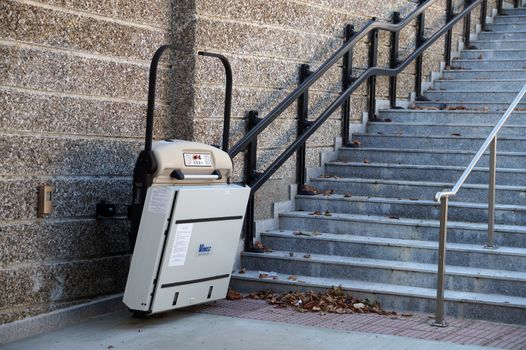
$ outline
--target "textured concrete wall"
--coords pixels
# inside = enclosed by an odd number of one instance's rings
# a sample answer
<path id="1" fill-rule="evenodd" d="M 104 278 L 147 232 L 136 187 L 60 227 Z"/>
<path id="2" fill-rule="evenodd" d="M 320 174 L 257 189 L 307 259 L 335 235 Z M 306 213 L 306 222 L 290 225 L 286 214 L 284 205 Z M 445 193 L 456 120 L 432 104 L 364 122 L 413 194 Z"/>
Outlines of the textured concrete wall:
<path id="1" fill-rule="evenodd" d="M 95 204 L 101 200 L 125 204 L 130 201 L 131 183 L 130 177 L 135 159 L 143 138 L 149 63 L 155 49 L 162 44 L 174 41 L 184 43 L 176 56 L 189 57 L 194 30 L 192 3 L 178 10 L 178 16 L 171 16 L 171 3 L 166 0 L 62 0 L 20 1 L 2 0 L 0 4 L 0 169 L 0 189 L 4 195 L 0 215 L 0 324 L 87 300 L 100 295 L 123 291 L 129 261 L 126 220 L 95 220 Z M 168 70 L 168 59 L 161 67 L 156 135 L 160 137 L 189 134 L 189 127 L 173 128 L 174 121 L 181 125 L 190 125 L 186 111 L 182 108 L 173 117 L 173 90 L 167 82 L 173 78 L 190 80 L 191 69 L 184 68 L 194 61 L 183 60 L 178 69 Z M 53 214 L 46 218 L 37 218 L 37 187 L 43 184 L 51 184 L 55 188 Z M 192 100 L 192 90 L 188 88 L 177 95 L 182 99 Z M 189 103 L 184 106 L 189 110 L 193 104 Z"/>
<path id="2" fill-rule="evenodd" d="M 298 66 L 308 62 L 314 69 L 341 44 L 344 25 L 351 22 L 358 28 L 372 15 L 386 21 L 395 8 L 406 14 L 416 6 L 408 0 L 382 2 L 330 0 L 97 0 L 1 0 L 0 11 L 0 185 L 4 198 L 0 211 L 0 324 L 87 300 L 100 295 L 122 291 L 128 266 L 127 224 L 125 220 L 95 220 L 95 206 L 100 200 L 127 205 L 130 197 L 132 168 L 143 137 L 149 60 L 156 48 L 165 43 L 174 42 L 179 50 L 161 64 L 155 133 L 158 138 L 177 137 L 218 144 L 222 130 L 223 70 L 213 59 L 196 57 L 197 49 L 223 53 L 230 58 L 235 74 L 233 143 L 244 134 L 246 110 L 257 109 L 263 116 L 297 85 Z M 260 139 L 260 167 L 268 163 L 296 132 L 294 105 Z M 269 216 L 271 201 L 286 199 L 286 185 L 293 182 L 295 162 L 292 158 L 258 194 L 258 218 Z M 341 70 L 336 66 L 311 90 L 311 117 L 322 111 L 339 92 Z M 334 137 L 340 134 L 340 114 L 336 113 L 309 143 L 308 166 L 317 166 L 319 153 L 332 149 Z M 37 188 L 43 184 L 54 185 L 54 213 L 45 218 L 37 217 Z M 406 98 L 413 88 L 414 68 L 410 66 L 399 79 L 399 98 Z M 425 72 L 436 70 L 442 54 L 441 43 L 426 55 Z M 367 107 L 363 88 L 352 99 L 354 122 Z M 443 4 L 437 4 L 428 13 L 429 30 L 443 19 Z M 366 42 L 357 46 L 355 64 L 360 69 L 366 66 Z M 413 29 L 402 32 L 402 47 L 409 50 L 413 44 Z M 387 35 L 381 34 L 380 61 L 386 63 L 388 58 Z M 387 79 L 379 79 L 378 96 L 387 97 Z M 242 160 L 235 160 L 238 179 L 242 169 Z"/>

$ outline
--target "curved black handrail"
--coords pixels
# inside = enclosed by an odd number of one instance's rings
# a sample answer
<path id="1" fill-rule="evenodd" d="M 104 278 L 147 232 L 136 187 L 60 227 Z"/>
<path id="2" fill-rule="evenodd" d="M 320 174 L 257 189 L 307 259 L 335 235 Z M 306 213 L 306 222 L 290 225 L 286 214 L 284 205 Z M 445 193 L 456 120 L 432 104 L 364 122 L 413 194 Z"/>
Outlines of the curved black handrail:
<path id="1" fill-rule="evenodd" d="M 388 68 L 370 67 L 354 80 L 350 86 L 332 103 L 321 114 L 309 127 L 270 164 L 264 172 L 260 173 L 250 185 L 253 192 L 257 191 L 274 173 L 279 167 L 301 147 L 305 144 L 307 140 L 349 97 L 359 86 L 371 77 L 380 76 L 396 76 L 415 60 L 430 46 L 467 15 L 484 0 L 474 0 L 464 7 L 462 11 L 455 15 L 440 29 L 430 37 L 425 40 L 403 61 L 398 63 L 397 68 Z M 381 23 L 374 21 L 369 22 L 362 30 L 357 33 L 311 75 L 291 93 L 287 97 L 231 148 L 229 153 L 232 158 L 245 149 L 277 117 L 299 97 L 313 84 L 360 40 L 373 31 L 380 29 L 394 32 L 398 32 L 432 5 L 436 0 L 427 0 L 405 19 L 398 24 Z"/>
<path id="2" fill-rule="evenodd" d="M 176 50 L 175 46 L 171 45 L 163 45 L 157 49 L 153 56 L 150 67 L 149 78 L 147 114 L 146 122 L 145 145 L 144 151 L 147 152 L 151 151 L 153 142 L 154 115 L 156 90 L 157 74 L 159 62 L 164 52 L 168 49 Z M 230 122 L 231 116 L 232 94 L 232 88 L 233 82 L 231 65 L 226 57 L 220 54 L 201 51 L 197 55 L 219 58 L 225 70 L 226 79 L 224 117 L 224 125 L 222 143 L 222 147 L 225 152 L 228 151 Z"/>
<path id="3" fill-rule="evenodd" d="M 362 39 L 371 33 L 372 31 L 381 29 L 393 32 L 399 32 L 420 15 L 437 0 L 427 0 L 408 16 L 398 24 L 394 24 L 379 22 L 374 19 L 369 21 L 360 31 L 356 33 L 326 61 L 301 84 L 293 91 L 279 104 L 271 111 L 252 129 L 240 140 L 233 146 L 229 153 L 232 158 L 247 148 L 248 144 L 268 126 L 306 91 L 312 85 L 339 60 Z M 477 3 L 481 1 L 483 0 L 478 0 Z"/>

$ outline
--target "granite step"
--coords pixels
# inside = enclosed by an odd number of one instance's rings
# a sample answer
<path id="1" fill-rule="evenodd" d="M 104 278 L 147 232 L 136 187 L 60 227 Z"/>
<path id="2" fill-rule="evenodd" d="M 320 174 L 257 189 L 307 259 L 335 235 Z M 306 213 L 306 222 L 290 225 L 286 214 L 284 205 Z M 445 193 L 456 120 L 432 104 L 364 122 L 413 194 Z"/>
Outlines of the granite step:
<path id="1" fill-rule="evenodd" d="M 492 90 L 513 91 L 519 92 L 526 83 L 526 80 L 517 79 L 497 80 L 481 79 L 463 80 L 457 79 L 455 80 L 436 80 L 433 85 L 433 90 L 448 90 L 463 91 L 467 90 L 472 91 L 486 91 L 491 88 Z"/>
<path id="2" fill-rule="evenodd" d="M 502 102 L 493 102 L 490 100 L 486 102 L 482 101 L 469 101 L 455 100 L 456 96 L 451 96 L 452 100 L 434 101 L 420 101 L 415 104 L 416 108 L 426 109 L 429 108 L 436 108 L 446 110 L 464 110 L 469 111 L 492 112 L 502 112 L 503 115 L 512 101 Z M 519 102 L 515 111 L 526 111 L 526 102 Z"/>
<path id="3" fill-rule="evenodd" d="M 276 275 L 277 279 L 259 279 L 259 272 L 250 270 L 241 274 L 236 272 L 232 274 L 232 287 L 242 292 L 250 292 L 256 290 L 272 290 L 285 292 L 292 290 L 311 290 L 324 291 L 338 285 L 344 290 L 349 292 L 358 298 L 378 301 L 384 309 L 400 311 L 404 310 L 418 312 L 433 313 L 435 309 L 436 290 L 432 288 L 423 288 L 382 283 L 367 282 L 360 280 L 327 278 L 304 275 L 298 275 L 295 280 L 288 279 L 289 275 L 280 273 Z M 473 318 L 518 324 L 526 324 L 526 298 L 491 294 L 486 294 L 445 290 L 445 312 L 447 316 L 456 317 Z"/>
<path id="4" fill-rule="evenodd" d="M 391 147 L 395 148 L 418 149 L 437 149 L 460 150 L 468 150 L 477 151 L 485 140 L 484 135 L 478 136 L 467 136 L 463 133 L 461 136 L 439 135 L 409 135 L 405 133 L 400 135 L 395 133 L 391 134 L 384 133 L 380 134 L 364 133 L 353 134 L 353 142 L 359 142 L 361 147 L 366 147 L 371 148 L 375 147 L 386 148 Z M 513 152 L 519 149 L 526 149 L 526 138 L 498 137 L 498 149 L 501 151 Z"/>
<path id="5" fill-rule="evenodd" d="M 504 16 L 498 16 L 501 17 L 505 18 L 508 16 L 522 16 L 526 15 L 526 8 L 522 7 L 518 7 L 520 8 L 511 8 L 503 9 L 503 12 Z"/>
<path id="6" fill-rule="evenodd" d="M 353 162 L 378 163 L 412 164 L 431 165 L 442 165 L 467 166 L 476 154 L 474 151 L 456 151 L 452 154 L 450 150 L 439 149 L 431 150 L 418 150 L 390 148 L 367 148 L 363 147 L 359 148 L 345 147 L 341 147 L 339 154 L 339 160 Z M 520 169 L 526 169 L 526 152 L 508 152 L 498 151 L 497 167 L 501 168 Z M 478 164 L 479 167 L 488 167 L 488 157 L 487 153 L 481 159 Z"/>
<path id="7" fill-rule="evenodd" d="M 499 40 L 503 41 L 510 40 L 526 40 L 526 30 L 509 31 L 503 30 L 505 31 L 498 31 L 484 32 L 484 31 L 479 33 L 478 39 L 483 41 L 488 40 Z"/>
<path id="8" fill-rule="evenodd" d="M 430 179 L 426 181 L 416 181 L 381 179 L 368 179 L 347 177 L 339 178 L 314 178 L 310 179 L 310 184 L 321 191 L 331 190 L 338 194 L 351 193 L 355 196 L 363 196 L 414 199 L 434 199 L 436 193 L 454 186 L 454 182 L 435 182 L 430 173 Z M 526 187 L 520 186 L 498 185 L 496 188 L 496 201 L 500 204 L 514 204 L 522 206 L 526 206 Z M 455 201 L 460 201 L 476 203 L 487 203 L 488 193 L 488 188 L 487 184 L 469 184 L 464 185 L 459 193 L 454 198 Z"/>
<path id="9" fill-rule="evenodd" d="M 311 212 L 303 211 L 295 211 L 280 214 L 280 230 L 296 230 L 324 232 L 329 232 L 333 234 L 342 234 L 402 239 L 407 240 L 430 241 L 436 242 L 438 238 L 439 220 L 408 218 L 400 215 L 397 219 L 386 216 L 377 215 L 371 212 L 364 214 L 336 213 L 330 216 L 320 215 L 311 215 Z M 448 224 L 448 242 L 455 243 L 483 245 L 487 239 L 487 223 L 474 223 L 450 220 Z M 509 247 L 526 248 L 526 226 L 510 225 L 496 225 L 494 238 L 497 245 Z"/>
<path id="10" fill-rule="evenodd" d="M 463 166 L 451 166 L 429 165 L 381 163 L 366 164 L 362 162 L 345 162 L 333 161 L 325 164 L 325 172 L 326 176 L 349 177 L 371 179 L 369 178 L 414 181 L 431 178 L 435 181 L 452 183 L 458 180 L 466 168 Z M 517 186 L 526 186 L 526 169 L 509 169 L 497 168 L 497 184 Z M 468 179 L 468 183 L 473 184 L 480 184 L 487 185 L 489 173 L 487 168 L 475 167 Z"/>
<path id="11" fill-rule="evenodd" d="M 387 198 L 383 197 L 357 196 L 348 197 L 338 194 L 333 195 L 318 195 L 314 196 L 300 195 L 296 196 L 296 209 L 306 211 L 313 215 L 319 212 L 322 217 L 327 210 L 332 216 L 341 213 L 365 215 L 369 214 L 394 218 L 406 217 L 416 219 L 438 219 L 440 215 L 440 205 L 433 198 L 428 200 L 407 198 L 402 194 L 398 197 Z M 449 204 L 449 220 L 477 223 L 487 223 L 487 203 L 460 202 L 452 197 Z M 495 223 L 503 225 L 515 225 L 522 226 L 526 225 L 526 206 L 497 204 L 495 208 Z"/>
<path id="12" fill-rule="evenodd" d="M 475 59 L 482 60 L 496 60 L 505 59 L 510 60 L 514 59 L 523 61 L 526 57 L 526 49 L 521 49 L 517 48 L 513 49 L 504 49 L 500 48 L 498 49 L 476 49 L 466 50 L 462 51 L 460 57 L 467 60 Z M 474 43 L 475 47 L 478 44 Z M 526 24 L 524 28 L 526 29 Z"/>
<path id="13" fill-rule="evenodd" d="M 443 71 L 443 77 L 440 79 L 447 80 L 461 80 L 486 79 L 484 80 L 495 79 L 497 80 L 502 79 L 517 79 L 522 80 L 526 79 L 526 69 L 521 68 L 515 69 L 503 69 L 497 66 L 492 68 L 482 69 L 447 69 Z M 455 66 L 455 62 L 453 62 L 453 66 Z"/>
<path id="14" fill-rule="evenodd" d="M 358 258 L 377 259 L 433 264 L 438 261 L 438 242 L 354 235 L 294 230 L 272 230 L 261 233 L 261 241 L 265 247 L 275 250 L 293 252 L 307 252 L 317 254 L 325 254 Z M 497 268 L 510 271 L 526 271 L 526 248 L 499 247 L 498 249 L 488 249 L 481 245 L 471 244 L 448 243 L 447 247 L 446 264 L 454 266 L 468 266 L 486 269 Z"/>
<path id="15" fill-rule="evenodd" d="M 504 103 L 508 105 L 516 98 L 520 90 L 508 90 L 504 91 L 478 90 L 479 91 L 459 90 L 458 91 L 452 90 L 429 90 L 424 92 L 424 95 L 432 101 L 449 101 L 454 100 L 466 102 L 483 102 L 490 101 L 493 103 Z M 526 96 L 521 101 L 521 103 L 526 103 Z"/>
<path id="16" fill-rule="evenodd" d="M 452 124 L 456 123 L 463 124 L 486 124 L 495 125 L 500 119 L 504 113 L 500 111 L 467 111 L 443 110 L 425 110 L 403 109 L 395 109 L 391 110 L 381 110 L 379 114 L 381 119 L 389 118 L 392 122 L 401 123 L 421 123 Z M 514 124 L 526 124 L 526 111 L 514 111 L 507 123 Z"/>
<path id="17" fill-rule="evenodd" d="M 518 14 L 516 15 L 496 16 L 494 18 L 494 24 L 509 23 L 521 23 L 526 22 L 526 13 L 523 15 Z"/>
<path id="18" fill-rule="evenodd" d="M 474 69 L 478 70 L 483 69 L 526 69 L 526 58 L 521 60 L 517 59 L 459 59 L 453 60 L 451 66 L 454 69 Z"/>
<path id="19" fill-rule="evenodd" d="M 507 22 L 500 22 L 488 24 L 487 25 L 486 27 L 487 31 L 498 32 L 526 32 L 526 21 L 523 20 L 516 17 L 514 19 L 510 20 Z"/>
<path id="20" fill-rule="evenodd" d="M 461 124 L 457 123 L 453 124 L 412 123 L 380 122 L 370 122 L 367 127 L 367 132 L 372 134 L 408 135 L 423 136 L 421 137 L 434 136 L 454 136 L 459 137 L 464 136 L 486 138 L 494 128 L 494 124 L 479 125 L 467 124 Z M 526 125 L 515 125 L 507 123 L 499 132 L 499 136 L 505 138 L 520 138 L 526 136 Z M 480 142 L 479 147 L 483 144 Z"/>
<path id="21" fill-rule="evenodd" d="M 246 252 L 242 253 L 242 266 L 248 270 L 269 272 L 276 271 L 288 275 L 301 275 L 326 278 L 359 280 L 378 283 L 385 283 L 425 288 L 435 288 L 437 269 L 436 263 L 430 264 L 413 262 L 360 258 L 322 254 L 315 254 L 308 251 L 296 252 L 292 257 L 288 251 L 274 251 L 265 253 L 254 253 Z M 526 296 L 526 272 L 475 268 L 462 266 L 446 266 L 445 288 L 458 291 L 469 290 L 474 293 L 497 294 L 509 296 L 522 297 Z"/>
<path id="22" fill-rule="evenodd" d="M 526 40 L 508 40 L 504 41 L 500 40 L 476 40 L 471 43 L 478 49 L 491 49 L 495 50 L 504 49 L 526 49 Z"/>

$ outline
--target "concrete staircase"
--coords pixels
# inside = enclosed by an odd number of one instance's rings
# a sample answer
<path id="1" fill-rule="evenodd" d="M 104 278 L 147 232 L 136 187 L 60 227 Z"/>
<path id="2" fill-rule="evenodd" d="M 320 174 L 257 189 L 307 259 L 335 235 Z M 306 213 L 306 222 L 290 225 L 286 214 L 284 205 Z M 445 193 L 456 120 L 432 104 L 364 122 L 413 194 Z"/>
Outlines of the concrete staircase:
<path id="1" fill-rule="evenodd" d="M 460 56 L 426 94 L 430 101 L 417 103 L 414 110 L 382 110 L 379 117 L 390 122 L 370 122 L 366 133 L 352 135 L 359 146 L 340 148 L 338 160 L 326 164 L 324 177 L 310 179 L 310 184 L 321 191 L 333 190 L 333 194 L 296 196 L 296 211 L 280 215 L 280 229 L 261 233 L 262 243 L 273 250 L 264 254 L 242 253 L 242 264 L 246 273 L 233 273 L 234 288 L 245 291 L 261 289 L 289 290 L 294 288 L 309 289 L 325 289 L 337 284 L 359 296 L 378 300 L 387 309 L 433 312 L 436 292 L 437 246 L 439 207 L 433 200 L 437 191 L 452 187 L 504 111 L 526 81 L 526 9 L 509 9 L 484 31 L 474 43 L 477 49 L 463 51 Z M 496 250 L 484 249 L 487 225 L 487 157 L 483 159 L 460 192 L 450 203 L 446 288 L 446 315 L 526 324 L 526 112 L 518 110 L 501 133 L 498 143 L 497 208 Z M 277 273 L 274 278 L 259 278 L 260 271 Z M 454 111 L 446 107 L 468 108 Z"/>

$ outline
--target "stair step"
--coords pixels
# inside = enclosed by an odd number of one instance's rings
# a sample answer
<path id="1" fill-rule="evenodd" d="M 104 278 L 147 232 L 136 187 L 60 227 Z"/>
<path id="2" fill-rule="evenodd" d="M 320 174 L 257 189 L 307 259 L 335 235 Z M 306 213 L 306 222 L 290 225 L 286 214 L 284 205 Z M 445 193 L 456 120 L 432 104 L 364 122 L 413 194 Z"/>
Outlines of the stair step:
<path id="1" fill-rule="evenodd" d="M 470 60 L 474 59 L 483 60 L 492 60 L 505 59 L 510 60 L 515 59 L 524 61 L 526 54 L 526 49 L 482 49 L 477 49 L 466 50 L 462 51 L 460 57 L 463 59 Z M 472 43 L 476 46 L 478 44 Z"/>
<path id="2" fill-rule="evenodd" d="M 504 41 L 500 40 L 479 40 L 471 42 L 477 49 L 492 49 L 496 50 L 503 49 L 522 49 L 526 48 L 526 40 L 508 40 Z"/>
<path id="3" fill-rule="evenodd" d="M 494 59 L 490 60 L 484 59 L 457 59 L 453 61 L 451 66 L 455 68 L 468 69 L 497 69 L 495 68 L 504 69 L 522 69 L 526 68 L 526 60 L 502 59 Z"/>
<path id="4" fill-rule="evenodd" d="M 447 69 L 443 71 L 443 79 L 447 80 L 451 79 L 455 80 L 456 79 L 462 80 L 471 79 L 522 79 L 522 80 L 526 79 L 526 69 L 498 69 L 501 67 L 493 67 L 490 69 Z M 452 66 L 455 66 L 454 61 Z"/>
<path id="5" fill-rule="evenodd" d="M 505 102 L 493 102 L 493 100 L 483 101 L 465 101 L 453 99 L 452 100 L 442 101 L 428 101 L 416 102 L 417 107 L 424 108 L 430 108 L 428 107 L 443 109 L 447 110 L 447 108 L 459 108 L 464 109 L 469 111 L 494 112 L 502 112 L 502 115 L 506 111 L 512 101 L 512 100 Z M 526 103 L 522 102 L 517 105 L 516 111 L 522 111 L 526 110 Z M 452 96 L 453 98 L 457 96 Z"/>
<path id="6" fill-rule="evenodd" d="M 526 13 L 523 15 L 519 15 L 521 14 L 515 15 L 497 16 L 493 19 L 495 24 L 508 23 L 521 23 L 526 22 Z"/>
<path id="7" fill-rule="evenodd" d="M 503 23 L 502 22 L 487 24 L 486 30 L 490 31 L 495 32 L 526 32 L 526 23 L 525 21 L 521 21 L 515 20 L 516 21 Z M 483 31 L 482 33 L 486 32 L 487 31 Z"/>
<path id="8" fill-rule="evenodd" d="M 427 219 L 414 219 L 401 216 L 397 219 L 376 215 L 371 212 L 366 215 L 358 214 L 340 213 L 327 216 L 310 215 L 310 212 L 296 211 L 280 214 L 280 229 L 289 230 L 298 230 L 328 232 L 335 234 L 349 234 L 366 236 L 392 238 L 412 240 L 437 241 L 438 237 L 439 221 Z M 450 220 L 448 224 L 448 242 L 476 244 L 483 245 L 487 238 L 487 224 L 481 223 L 472 223 Z M 495 232 L 495 243 L 500 246 L 526 248 L 526 226 L 496 225 Z"/>
<path id="9" fill-rule="evenodd" d="M 411 164 L 400 164 L 380 163 L 366 164 L 362 162 L 342 162 L 334 161 L 325 164 L 326 174 L 342 177 L 350 177 L 383 179 L 416 181 L 428 178 L 433 173 L 433 180 L 439 182 L 453 182 L 458 180 L 466 168 L 462 166 L 417 165 Z M 499 168 L 497 171 L 497 184 L 503 184 L 517 186 L 526 186 L 526 170 L 508 169 Z M 488 168 L 476 167 L 472 172 L 467 183 L 488 185 Z"/>
<path id="10" fill-rule="evenodd" d="M 278 271 L 283 274 L 344 279 L 360 280 L 378 283 L 386 283 L 402 285 L 407 285 L 424 288 L 434 288 L 436 284 L 437 265 L 420 263 L 388 260 L 359 258 L 321 254 L 314 254 L 307 252 L 298 252 L 291 257 L 288 251 L 275 251 L 267 253 L 254 253 L 246 252 L 242 253 L 242 264 L 245 269 L 259 271 Z M 445 288 L 451 290 L 459 290 L 468 289 L 473 292 L 478 293 L 498 294 L 517 297 L 526 295 L 526 272 L 474 268 L 459 266 L 446 266 L 446 278 Z M 310 254 L 309 258 L 304 257 L 306 253 Z"/>
<path id="11" fill-rule="evenodd" d="M 526 15 L 526 8 L 522 8 L 518 7 L 520 8 L 511 8 L 503 9 L 503 12 L 504 16 L 499 16 L 505 18 L 508 16 L 513 16 Z"/>
<path id="12" fill-rule="evenodd" d="M 432 101 L 449 101 L 453 100 L 475 102 L 483 102 L 490 101 L 494 103 L 499 102 L 510 104 L 517 96 L 520 90 L 519 88 L 517 91 L 469 91 L 463 90 L 459 91 L 449 90 L 439 90 L 441 91 L 431 90 L 425 91 L 424 95 Z M 521 101 L 521 103 L 526 103 L 526 96 Z"/>
<path id="13" fill-rule="evenodd" d="M 371 214 L 379 216 L 392 217 L 396 219 L 400 217 L 406 217 L 418 219 L 428 219 L 432 218 L 437 220 L 440 216 L 440 205 L 432 199 L 427 200 L 421 199 L 413 199 L 360 196 L 345 197 L 339 194 L 328 196 L 319 195 L 315 196 L 304 196 L 300 195 L 296 197 L 296 210 L 303 210 L 312 213 L 319 211 L 323 213 L 327 210 L 331 213 L 347 213 L 364 215 Z M 464 202 L 456 201 L 452 199 L 449 204 L 449 219 L 455 221 L 462 221 L 478 223 L 487 223 L 487 204 L 483 203 Z M 526 206 L 497 204 L 495 210 L 495 223 L 500 224 L 517 225 L 522 226 L 526 225 Z"/>
<path id="14" fill-rule="evenodd" d="M 479 125 L 467 124 L 461 124 L 457 123 L 453 124 L 410 123 L 382 122 L 369 122 L 367 128 L 367 132 L 371 134 L 378 133 L 396 135 L 416 135 L 424 137 L 429 136 L 450 136 L 486 137 L 491 133 L 495 126 L 494 124 Z M 526 125 L 520 125 L 506 124 L 499 132 L 499 136 L 506 138 L 519 138 L 526 136 Z M 473 150 L 479 150 L 478 147 Z"/>
<path id="15" fill-rule="evenodd" d="M 467 166 L 474 157 L 476 152 L 472 151 L 457 151 L 454 153 L 448 150 L 439 149 L 431 150 L 418 150 L 387 148 L 355 148 L 341 147 L 339 154 L 341 161 L 362 162 L 366 161 L 370 163 L 387 163 L 410 164 L 444 165 Z M 526 169 L 526 152 L 509 152 L 497 151 L 497 167 L 501 168 L 520 169 Z M 480 159 L 478 167 L 488 167 L 488 158 L 487 154 Z"/>
<path id="16" fill-rule="evenodd" d="M 332 190 L 338 194 L 351 193 L 356 196 L 362 196 L 413 199 L 433 199 L 436 193 L 448 188 L 452 188 L 454 183 L 445 183 L 425 181 L 412 181 L 381 179 L 345 178 L 312 178 L 309 183 L 321 191 Z M 496 190 L 496 201 L 500 204 L 507 204 L 526 205 L 526 187 L 497 185 Z M 488 193 L 488 186 L 485 184 L 465 184 L 454 199 L 456 201 L 460 201 L 476 203 L 487 203 Z"/>
<path id="17" fill-rule="evenodd" d="M 376 300 L 387 310 L 399 310 L 431 313 L 435 311 L 436 290 L 432 288 L 422 288 L 381 283 L 366 282 L 359 280 L 326 278 L 298 275 L 296 281 L 289 280 L 288 275 L 277 273 L 277 279 L 260 279 L 258 271 L 247 271 L 243 274 L 233 273 L 232 278 L 232 284 L 235 289 L 244 292 L 250 292 L 255 290 L 268 289 L 285 292 L 291 290 L 326 290 L 338 285 L 345 290 L 350 292 L 356 297 L 362 299 Z M 445 290 L 445 314 L 451 317 L 480 318 L 493 321 L 521 324 L 526 323 L 526 298 L 476 293 L 461 292 Z"/>
<path id="18" fill-rule="evenodd" d="M 394 109 L 392 110 L 380 110 L 380 118 L 388 118 L 397 123 L 419 123 L 452 124 L 456 123 L 463 124 L 484 124 L 495 125 L 500 119 L 504 113 L 500 111 L 473 111 L 435 110 Z M 522 111 L 515 111 L 509 118 L 508 123 L 513 124 L 526 124 L 526 112 Z"/>
<path id="19" fill-rule="evenodd" d="M 484 32 L 480 32 L 478 38 L 480 40 L 486 41 L 487 40 L 526 40 L 526 31 L 522 30 L 523 31 L 500 31 Z"/>
<path id="20" fill-rule="evenodd" d="M 465 90 L 474 91 L 487 91 L 491 86 L 491 89 L 504 91 L 509 90 L 519 92 L 525 84 L 525 80 L 516 79 L 500 80 L 491 80 L 481 79 L 463 80 L 458 79 L 454 80 L 436 80 L 433 85 L 433 91 L 442 90 L 450 90 L 461 91 Z"/>
<path id="21" fill-rule="evenodd" d="M 431 135 L 426 136 L 401 134 L 376 134 L 372 133 L 366 134 L 358 134 L 353 134 L 353 140 L 360 142 L 362 147 L 375 147 L 386 148 L 391 147 L 395 148 L 418 149 L 437 149 L 460 150 L 466 150 L 477 151 L 484 142 L 486 138 L 475 136 L 465 136 L 463 132 L 461 137 L 453 136 Z M 498 142 L 498 149 L 502 151 L 507 151 L 511 152 L 520 149 L 526 149 L 526 138 L 517 138 L 499 137 Z"/>
<path id="22" fill-rule="evenodd" d="M 294 252 L 304 252 L 361 258 L 378 259 L 435 264 L 438 260 L 438 242 L 410 240 L 391 238 L 323 233 L 316 232 L 314 236 L 295 235 L 297 231 L 285 230 L 275 230 L 261 233 L 261 240 L 264 245 L 274 250 Z M 526 271 L 526 249 L 522 248 L 499 247 L 498 249 L 486 249 L 482 245 L 447 243 L 446 264 L 454 266 L 468 266 L 488 269 L 496 267 L 503 270 L 516 271 Z"/>

